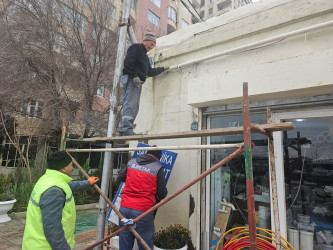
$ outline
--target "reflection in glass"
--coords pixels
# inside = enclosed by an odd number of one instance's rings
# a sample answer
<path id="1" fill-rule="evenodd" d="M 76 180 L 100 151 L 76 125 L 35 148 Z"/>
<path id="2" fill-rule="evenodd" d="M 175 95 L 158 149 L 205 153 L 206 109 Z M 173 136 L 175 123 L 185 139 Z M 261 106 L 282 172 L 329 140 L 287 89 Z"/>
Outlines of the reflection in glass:
<path id="1" fill-rule="evenodd" d="M 333 243 L 332 230 L 333 232 L 333 129 L 333 118 L 315 118 L 313 119 L 306 119 L 286 120 L 294 123 L 296 127 L 293 131 L 287 131 L 283 133 L 284 164 L 286 199 L 288 234 L 288 238 L 293 238 L 293 235 L 298 234 L 300 239 L 293 244 L 299 245 L 301 250 L 304 239 L 308 239 L 307 244 L 313 244 L 315 248 L 308 249 L 321 249 L 325 241 L 322 235 L 327 236 L 329 242 Z"/>
<path id="2" fill-rule="evenodd" d="M 246 188 L 245 166 L 244 155 L 240 155 L 211 174 L 210 179 L 210 232 L 213 232 L 216 219 L 219 212 L 220 202 L 224 200 L 233 203 L 237 210 L 232 213 L 231 220 L 229 220 L 229 227 L 236 225 L 247 225 L 247 211 Z M 265 227 L 270 228 L 269 197 L 269 177 L 268 140 L 265 135 L 253 133 L 251 138 L 254 144 L 256 145 L 252 152 L 252 160 L 255 191 L 255 202 L 256 212 L 260 208 L 266 212 L 264 217 L 258 219 L 258 223 L 264 223 Z M 235 115 L 231 116 L 218 116 L 210 118 L 210 129 L 243 126 L 243 119 L 241 115 Z M 243 142 L 243 134 L 239 135 L 211 136 L 210 144 L 224 144 L 239 143 Z M 210 166 L 212 166 L 226 157 L 236 149 L 212 149 L 210 152 Z M 266 114 L 250 114 L 252 124 L 267 124 Z"/>

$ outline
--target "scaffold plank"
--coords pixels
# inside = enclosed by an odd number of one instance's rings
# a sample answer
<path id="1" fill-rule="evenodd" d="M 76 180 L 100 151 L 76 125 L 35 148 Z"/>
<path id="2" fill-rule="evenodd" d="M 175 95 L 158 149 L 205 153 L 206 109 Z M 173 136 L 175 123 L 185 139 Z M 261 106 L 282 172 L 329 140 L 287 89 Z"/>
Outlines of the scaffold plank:
<path id="1" fill-rule="evenodd" d="M 132 151 L 144 151 L 148 149 L 151 150 L 184 150 L 205 149 L 211 149 L 232 148 L 238 148 L 242 147 L 245 143 L 240 143 L 236 144 L 222 144 L 202 145 L 194 145 L 174 146 L 168 146 L 146 147 L 134 147 L 128 148 L 130 147 L 124 148 L 104 148 L 84 149 L 67 149 L 67 151 L 72 152 L 111 152 Z"/>
<path id="2" fill-rule="evenodd" d="M 117 141 L 141 140 L 151 140 L 166 139 L 183 138 L 196 137 L 215 136 L 226 135 L 239 134 L 243 134 L 243 127 L 241 126 L 239 127 L 233 127 L 223 128 L 204 130 L 192 131 L 182 132 L 166 133 L 147 135 L 120 136 L 114 137 L 103 137 L 85 138 L 79 141 L 91 142 L 100 141 L 106 142 Z M 291 122 L 287 122 L 283 123 L 277 123 L 257 125 L 255 126 L 259 128 L 270 132 L 291 130 L 294 129 L 294 124 Z M 259 133 L 257 130 L 253 129 L 253 133 Z M 69 140 L 72 141 L 77 141 L 75 140 Z"/>

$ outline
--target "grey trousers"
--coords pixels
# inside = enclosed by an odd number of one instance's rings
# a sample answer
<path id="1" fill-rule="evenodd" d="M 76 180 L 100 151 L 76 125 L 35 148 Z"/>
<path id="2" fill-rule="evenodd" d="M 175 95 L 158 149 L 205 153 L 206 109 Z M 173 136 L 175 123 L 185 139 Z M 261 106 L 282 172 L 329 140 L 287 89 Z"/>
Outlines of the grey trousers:
<path id="1" fill-rule="evenodd" d="M 119 132 L 128 133 L 133 132 L 133 124 L 139 110 L 140 99 L 142 87 L 142 84 L 135 84 L 131 78 L 127 75 L 123 75 L 121 79 L 122 86 L 124 91 L 123 106 L 122 119 L 122 123 L 119 129 Z"/>

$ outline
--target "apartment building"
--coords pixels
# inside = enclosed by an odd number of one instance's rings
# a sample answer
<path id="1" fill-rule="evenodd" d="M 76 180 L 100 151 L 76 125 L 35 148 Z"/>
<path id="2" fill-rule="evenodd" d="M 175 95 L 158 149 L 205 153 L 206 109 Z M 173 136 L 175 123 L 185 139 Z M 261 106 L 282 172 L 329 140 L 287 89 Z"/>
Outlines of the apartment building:
<path id="1" fill-rule="evenodd" d="M 200 16 L 205 20 L 209 18 L 223 14 L 233 9 L 235 9 L 246 5 L 252 3 L 252 0 L 202 0 L 201 3 L 200 12 Z"/>
<path id="2" fill-rule="evenodd" d="M 131 15 L 131 19 L 138 41 L 141 42 L 144 35 L 146 31 L 152 31 L 159 37 L 163 36 L 172 32 L 183 28 L 200 21 L 199 13 L 198 12 L 200 5 L 197 0 L 170 0 L 168 1 L 156 0 L 138 1 L 132 0 L 131 6 L 135 13 Z"/>

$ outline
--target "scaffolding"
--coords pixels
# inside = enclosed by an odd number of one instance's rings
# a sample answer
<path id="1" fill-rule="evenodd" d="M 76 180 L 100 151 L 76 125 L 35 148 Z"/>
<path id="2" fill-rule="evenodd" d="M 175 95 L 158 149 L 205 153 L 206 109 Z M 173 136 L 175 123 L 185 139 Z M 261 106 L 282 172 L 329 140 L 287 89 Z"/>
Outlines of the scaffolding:
<path id="1" fill-rule="evenodd" d="M 244 134 L 244 143 L 236 144 L 202 145 L 162 146 L 150 148 L 152 150 L 172 149 L 179 150 L 205 149 L 222 148 L 236 148 L 236 150 L 228 156 L 170 195 L 148 210 L 138 217 L 126 224 L 115 232 L 92 244 L 84 249 L 91 249 L 104 243 L 104 242 L 128 228 L 146 249 L 150 249 L 148 246 L 137 233 L 133 227 L 134 224 L 172 199 L 216 170 L 239 155 L 245 154 L 246 189 L 247 195 L 248 218 L 250 241 L 250 250 L 257 250 L 255 214 L 254 189 L 253 182 L 252 154 L 252 150 L 255 146 L 251 141 L 251 133 L 260 133 L 266 135 L 269 140 L 269 156 L 270 160 L 272 197 L 273 205 L 274 223 L 276 234 L 276 249 L 281 249 L 281 239 L 279 221 L 279 216 L 277 194 L 276 172 L 275 165 L 275 157 L 273 143 L 273 132 L 291 130 L 295 127 L 292 122 L 280 123 L 271 123 L 271 116 L 270 109 L 267 107 L 267 124 L 259 125 L 255 125 L 250 122 L 248 88 L 248 82 L 243 82 L 243 127 L 233 127 L 220 129 L 202 130 L 188 132 L 170 133 L 155 135 L 140 135 L 117 137 L 89 138 L 82 140 L 86 142 L 99 141 L 110 143 L 118 141 L 131 140 L 166 139 L 177 138 L 198 137 L 237 134 Z M 73 152 L 108 152 L 145 150 L 148 148 L 113 148 L 109 147 L 104 149 L 68 149 L 66 153 Z M 121 219 L 125 219 L 118 210 L 96 184 L 94 186 L 104 199 Z M 73 159 L 74 163 L 87 178 L 89 178 L 88 174 L 84 172 L 81 166 Z"/>

